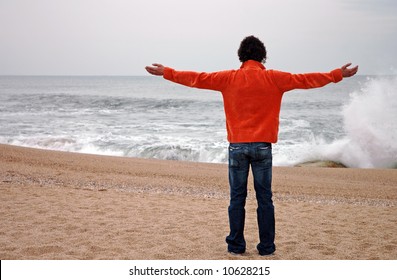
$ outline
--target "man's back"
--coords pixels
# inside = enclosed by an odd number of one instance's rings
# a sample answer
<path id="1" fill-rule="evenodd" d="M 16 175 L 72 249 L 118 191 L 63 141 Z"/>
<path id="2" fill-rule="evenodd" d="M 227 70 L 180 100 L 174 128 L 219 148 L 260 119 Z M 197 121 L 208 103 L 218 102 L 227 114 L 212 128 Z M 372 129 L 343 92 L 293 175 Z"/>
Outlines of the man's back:
<path id="1" fill-rule="evenodd" d="M 280 110 L 282 95 L 283 94 L 277 86 L 272 77 L 271 72 L 267 71 L 261 63 L 251 60 L 244 63 L 239 70 L 231 71 L 228 85 L 222 92 L 227 123 L 228 139 L 230 143 L 245 142 L 276 142 L 278 131 L 278 117 Z"/>

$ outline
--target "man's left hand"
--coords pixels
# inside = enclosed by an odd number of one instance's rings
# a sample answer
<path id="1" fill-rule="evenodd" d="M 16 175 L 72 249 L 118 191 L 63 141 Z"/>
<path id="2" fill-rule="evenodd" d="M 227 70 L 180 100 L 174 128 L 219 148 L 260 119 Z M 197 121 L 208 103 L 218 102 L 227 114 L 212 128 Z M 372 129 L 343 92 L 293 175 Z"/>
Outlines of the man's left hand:
<path id="1" fill-rule="evenodd" d="M 164 69 L 165 67 L 163 65 L 155 63 L 153 63 L 152 66 L 146 66 L 145 68 L 150 74 L 158 76 L 162 76 L 164 73 Z"/>

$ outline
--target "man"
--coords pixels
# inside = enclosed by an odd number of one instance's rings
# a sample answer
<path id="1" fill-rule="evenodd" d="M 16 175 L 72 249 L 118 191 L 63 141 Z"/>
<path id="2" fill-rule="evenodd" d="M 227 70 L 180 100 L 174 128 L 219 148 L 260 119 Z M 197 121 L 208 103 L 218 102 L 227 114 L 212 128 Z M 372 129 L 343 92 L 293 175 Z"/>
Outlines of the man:
<path id="1" fill-rule="evenodd" d="M 246 244 L 244 236 L 245 208 L 247 193 L 247 182 L 250 165 L 252 170 L 257 201 L 257 218 L 260 241 L 257 248 L 260 255 L 269 255 L 274 253 L 276 249 L 274 242 L 275 236 L 275 222 L 271 188 L 272 172 L 272 158 L 271 143 L 277 142 L 281 101 L 284 93 L 294 89 L 305 89 L 321 87 L 331 82 L 339 82 L 345 77 L 351 77 L 357 73 L 358 67 L 348 68 L 351 64 L 347 64 L 328 73 L 293 74 L 274 70 L 267 70 L 263 64 L 265 62 L 267 53 L 264 44 L 257 38 L 253 36 L 248 36 L 241 42 L 238 52 L 239 59 L 242 63 L 241 69 L 207 73 L 202 73 L 187 71 L 178 71 L 160 64 L 154 64 L 145 68 L 150 74 L 162 76 L 166 79 L 186 86 L 220 91 L 223 97 L 229 148 L 229 168 L 230 204 L 228 209 L 230 232 L 226 239 L 229 253 L 242 254 L 246 249 Z"/>

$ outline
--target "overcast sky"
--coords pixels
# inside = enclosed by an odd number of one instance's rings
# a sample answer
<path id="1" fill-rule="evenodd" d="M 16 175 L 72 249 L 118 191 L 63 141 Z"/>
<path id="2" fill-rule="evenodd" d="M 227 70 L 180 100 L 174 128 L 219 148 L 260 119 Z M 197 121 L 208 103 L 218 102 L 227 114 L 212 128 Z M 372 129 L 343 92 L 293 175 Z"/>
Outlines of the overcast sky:
<path id="1" fill-rule="evenodd" d="M 254 35 L 260 38 L 266 45 L 268 52 L 266 67 L 295 73 L 332 70 L 349 61 L 360 65 L 360 74 L 397 74 L 397 0 L 391 0 L 227 0 L 79 0 L 0 0 L 0 75 L 145 75 L 144 66 L 155 61 L 180 70 L 215 71 L 240 67 L 237 55 L 237 50 L 241 41 L 245 36 Z"/>

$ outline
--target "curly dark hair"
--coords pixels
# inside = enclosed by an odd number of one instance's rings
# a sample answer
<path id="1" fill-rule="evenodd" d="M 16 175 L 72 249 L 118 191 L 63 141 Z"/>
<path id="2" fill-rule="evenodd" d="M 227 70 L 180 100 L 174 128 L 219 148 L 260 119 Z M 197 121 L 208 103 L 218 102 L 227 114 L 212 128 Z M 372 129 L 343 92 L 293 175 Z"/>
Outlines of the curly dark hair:
<path id="1" fill-rule="evenodd" d="M 239 48 L 238 51 L 239 61 L 244 62 L 248 60 L 254 60 L 263 63 L 265 63 L 267 56 L 266 58 L 267 53 L 266 48 L 263 43 L 262 41 L 261 41 L 257 38 L 253 36 L 249 36 L 245 38 L 244 38 L 241 43 Z"/>

